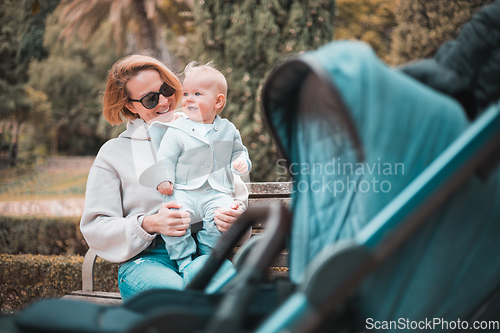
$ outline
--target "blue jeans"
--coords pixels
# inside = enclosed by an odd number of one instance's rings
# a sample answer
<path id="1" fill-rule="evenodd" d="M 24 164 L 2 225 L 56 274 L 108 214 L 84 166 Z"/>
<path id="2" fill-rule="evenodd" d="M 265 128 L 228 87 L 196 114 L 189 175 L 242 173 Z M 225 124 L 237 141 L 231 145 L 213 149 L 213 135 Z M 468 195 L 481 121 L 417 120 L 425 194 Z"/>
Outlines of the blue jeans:
<path id="1" fill-rule="evenodd" d="M 179 273 L 178 267 L 177 263 L 169 258 L 165 245 L 161 237 L 157 237 L 152 245 L 147 249 L 134 258 L 120 265 L 118 273 L 118 284 L 121 296 L 124 302 L 143 291 L 151 289 L 173 289 L 182 290 L 192 279 L 204 265 L 209 256 L 204 254 L 194 258 L 193 262 L 187 266 L 183 273 Z M 208 287 L 213 284 L 230 272 L 236 270 L 228 259 L 219 270 L 212 280 Z"/>

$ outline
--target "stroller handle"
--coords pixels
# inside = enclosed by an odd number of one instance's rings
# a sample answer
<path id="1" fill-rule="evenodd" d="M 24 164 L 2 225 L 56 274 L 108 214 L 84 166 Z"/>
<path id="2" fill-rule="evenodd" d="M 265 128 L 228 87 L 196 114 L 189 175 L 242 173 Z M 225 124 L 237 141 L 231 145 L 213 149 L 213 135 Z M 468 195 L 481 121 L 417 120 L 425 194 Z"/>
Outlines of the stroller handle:
<path id="1" fill-rule="evenodd" d="M 271 264 L 276 255 L 284 248 L 285 240 L 290 231 L 291 225 L 291 216 L 287 209 L 279 203 L 273 203 L 269 204 L 255 204 L 250 207 L 234 222 L 232 226 L 221 238 L 211 253 L 205 265 L 187 286 L 186 289 L 204 290 L 211 279 L 221 266 L 226 258 L 230 255 L 232 250 L 237 244 L 254 222 L 260 219 L 266 218 L 266 232 L 264 237 L 259 240 L 258 244 L 253 250 L 244 266 L 247 269 L 251 269 L 263 274 Z"/>
<path id="2" fill-rule="evenodd" d="M 265 232 L 246 258 L 240 270 L 236 276 L 220 289 L 225 294 L 213 319 L 209 324 L 205 333 L 237 332 L 241 329 L 254 296 L 258 293 L 260 284 L 265 278 L 268 269 L 277 255 L 285 248 L 286 241 L 291 229 L 291 214 L 281 203 L 269 203 L 271 204 L 253 205 L 238 219 L 237 224 L 229 230 L 235 230 L 233 235 L 229 235 L 217 245 L 218 251 L 228 244 L 232 244 L 240 239 L 245 230 L 258 219 L 267 218 Z M 217 251 L 216 255 L 223 255 Z"/>

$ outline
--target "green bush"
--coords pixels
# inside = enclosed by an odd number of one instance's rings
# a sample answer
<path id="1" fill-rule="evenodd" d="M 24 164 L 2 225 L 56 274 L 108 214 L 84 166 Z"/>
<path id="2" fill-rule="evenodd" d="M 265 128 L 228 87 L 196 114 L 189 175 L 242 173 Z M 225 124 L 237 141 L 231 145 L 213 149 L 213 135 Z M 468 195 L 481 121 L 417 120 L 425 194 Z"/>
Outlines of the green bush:
<path id="1" fill-rule="evenodd" d="M 82 282 L 81 277 L 83 256 L 57 256 L 35 255 L 16 255 L 0 254 L 0 311 L 5 312 L 19 310 L 38 299 L 50 297 L 60 297 L 66 295 L 75 290 L 81 290 Z M 118 291 L 117 278 L 118 264 L 108 262 L 98 258 L 95 265 L 95 290 L 100 291 Z"/>
<path id="2" fill-rule="evenodd" d="M 77 254 L 83 255 L 87 252 L 88 247 L 79 228 L 79 217 L 48 217 L 26 216 L 10 216 L 0 215 L 0 253 L 15 254 L 42 254 L 49 255 L 53 254 L 60 255 L 60 254 L 73 255 Z"/>

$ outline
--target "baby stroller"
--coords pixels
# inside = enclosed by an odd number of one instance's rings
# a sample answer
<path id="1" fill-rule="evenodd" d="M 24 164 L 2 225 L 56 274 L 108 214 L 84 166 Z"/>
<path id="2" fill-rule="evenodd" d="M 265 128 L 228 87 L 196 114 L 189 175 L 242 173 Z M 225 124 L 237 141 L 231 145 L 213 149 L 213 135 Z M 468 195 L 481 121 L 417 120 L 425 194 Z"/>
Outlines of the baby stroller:
<path id="1" fill-rule="evenodd" d="M 496 289 L 500 284 L 500 261 L 493 252 L 500 239 L 500 180 L 495 161 L 498 154 L 500 134 L 500 105 L 496 102 L 471 125 L 459 103 L 422 85 L 395 69 L 391 69 L 380 63 L 368 46 L 354 42 L 336 42 L 284 64 L 271 75 L 264 88 L 263 101 L 270 125 L 294 176 L 295 192 L 292 205 L 293 219 L 290 258 L 290 278 L 299 285 L 297 291 L 262 326 L 257 332 L 308 332 L 318 329 L 329 332 L 340 323 L 327 320 L 343 305 L 349 309 L 349 329 L 354 330 L 394 331 L 399 330 L 459 330 L 485 324 L 476 318 L 481 312 L 485 319 L 492 314 L 496 322 L 490 329 L 499 329 L 500 309 Z"/>
<path id="2" fill-rule="evenodd" d="M 42 301 L 14 316 L 0 318 L 1 332 L 302 332 L 428 330 L 464 330 L 478 323 L 499 320 L 500 306 L 500 258 L 494 253 L 500 238 L 500 173 L 492 158 L 500 147 L 500 104 L 492 104 L 472 125 L 458 103 L 380 62 L 369 47 L 359 42 L 335 42 L 283 64 L 271 74 L 263 91 L 263 105 L 269 125 L 286 160 L 294 182 L 291 209 L 293 216 L 290 239 L 290 277 L 293 287 L 283 303 L 279 304 L 279 291 L 262 285 L 263 277 L 274 256 L 282 250 L 291 227 L 287 210 L 277 206 L 249 209 L 213 251 L 211 259 L 186 291 L 150 291 L 116 308 L 58 301 Z M 203 291 L 209 279 L 246 228 L 256 219 L 268 216 L 268 232 L 261 241 L 253 242 L 237 264 L 239 272 L 212 294 Z M 75 324 L 67 321 L 77 308 L 86 315 Z"/>

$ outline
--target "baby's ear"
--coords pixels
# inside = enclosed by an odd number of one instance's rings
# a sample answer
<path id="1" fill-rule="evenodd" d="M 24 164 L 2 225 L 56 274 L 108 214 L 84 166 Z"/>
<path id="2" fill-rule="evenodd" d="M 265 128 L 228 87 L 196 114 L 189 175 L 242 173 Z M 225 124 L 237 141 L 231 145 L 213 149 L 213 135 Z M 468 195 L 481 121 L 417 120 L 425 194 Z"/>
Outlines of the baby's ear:
<path id="1" fill-rule="evenodd" d="M 217 95 L 216 100 L 215 108 L 220 109 L 221 109 L 225 106 L 226 100 L 226 98 L 224 94 L 221 93 Z"/>

